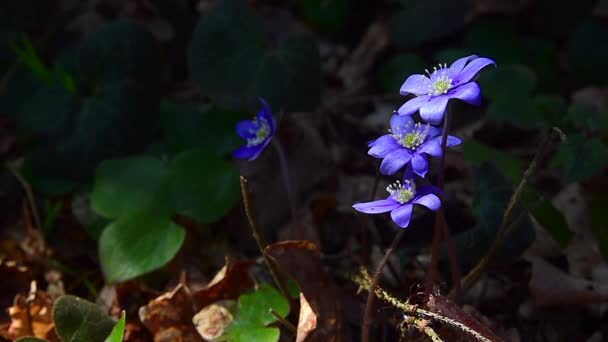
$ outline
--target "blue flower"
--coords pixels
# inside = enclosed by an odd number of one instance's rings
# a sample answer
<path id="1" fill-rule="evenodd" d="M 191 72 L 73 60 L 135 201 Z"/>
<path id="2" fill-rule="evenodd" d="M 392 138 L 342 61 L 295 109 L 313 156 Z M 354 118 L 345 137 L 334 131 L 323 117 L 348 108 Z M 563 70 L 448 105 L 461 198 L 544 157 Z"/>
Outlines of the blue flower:
<path id="1" fill-rule="evenodd" d="M 454 98 L 459 99 L 471 104 L 478 105 L 481 103 L 481 92 L 478 84 L 472 81 L 473 79 L 481 69 L 491 64 L 496 64 L 493 60 L 486 58 L 481 58 L 474 55 L 456 60 L 448 69 L 447 64 L 439 65 L 439 69 L 435 68 L 431 74 L 427 69 L 428 76 L 417 74 L 410 76 L 401 87 L 400 92 L 403 95 L 414 94 L 416 96 L 404 104 L 398 111 L 399 115 L 411 115 L 418 111 L 422 119 L 427 122 L 434 125 L 438 124 L 442 121 L 448 101 Z"/>
<path id="2" fill-rule="evenodd" d="M 369 214 L 375 214 L 391 212 L 391 218 L 399 227 L 404 228 L 409 225 L 413 210 L 413 205 L 416 204 L 424 206 L 434 211 L 438 210 L 441 206 L 441 201 L 437 195 L 439 189 L 431 185 L 424 186 L 417 190 L 413 179 L 407 179 L 402 183 L 398 181 L 386 188 L 390 195 L 386 199 L 363 203 L 353 204 L 353 208 L 361 212 Z"/>
<path id="3" fill-rule="evenodd" d="M 246 141 L 246 145 L 237 149 L 233 154 L 237 158 L 242 159 L 246 159 L 250 161 L 255 160 L 261 153 L 269 143 L 275 133 L 276 123 L 271 111 L 270 107 L 266 101 L 262 99 L 260 99 L 262 106 L 261 110 L 257 114 L 252 120 L 244 120 L 237 123 L 236 128 L 238 135 Z"/>
<path id="4" fill-rule="evenodd" d="M 384 135 L 368 144 L 369 149 L 368 154 L 378 158 L 383 158 L 380 168 L 381 173 L 387 175 L 391 175 L 396 173 L 409 163 L 414 173 L 423 178 L 428 171 L 428 155 L 439 158 L 443 155 L 443 150 L 441 147 L 441 139 L 442 129 L 427 124 L 415 123 L 411 116 L 406 116 L 392 115 L 390 122 L 389 134 Z M 447 147 L 458 145 L 462 142 L 460 139 L 454 136 L 448 136 L 447 141 Z"/>

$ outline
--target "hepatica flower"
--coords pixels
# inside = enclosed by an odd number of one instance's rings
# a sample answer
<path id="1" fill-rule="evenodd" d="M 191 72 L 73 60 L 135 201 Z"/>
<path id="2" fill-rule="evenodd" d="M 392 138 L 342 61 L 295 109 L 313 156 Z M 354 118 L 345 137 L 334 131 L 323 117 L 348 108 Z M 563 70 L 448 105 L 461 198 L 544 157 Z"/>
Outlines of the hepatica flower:
<path id="1" fill-rule="evenodd" d="M 472 81 L 481 69 L 491 64 L 496 64 L 493 60 L 473 55 L 456 60 L 449 68 L 446 64 L 440 65 L 432 73 L 427 70 L 427 75 L 416 74 L 409 77 L 402 86 L 399 92 L 403 95 L 413 94 L 417 96 L 404 104 L 397 112 L 401 115 L 411 115 L 418 111 L 422 119 L 431 124 L 438 124 L 442 121 L 448 101 L 452 99 L 459 99 L 471 104 L 479 105 L 481 101 L 481 92 L 478 84 Z"/>
<path id="2" fill-rule="evenodd" d="M 271 111 L 270 107 L 265 100 L 261 99 L 262 108 L 252 120 L 244 120 L 237 123 L 236 128 L 238 135 L 246 141 L 246 145 L 237 149 L 233 154 L 237 158 L 242 159 L 246 159 L 250 161 L 255 160 L 261 153 L 269 143 L 275 133 L 276 123 Z"/>
<path id="3" fill-rule="evenodd" d="M 399 227 L 404 228 L 409 225 L 413 210 L 414 204 L 421 205 L 435 211 L 441 207 L 441 202 L 439 198 L 436 194 L 440 190 L 433 186 L 424 186 L 417 190 L 413 179 L 407 179 L 402 183 L 398 181 L 386 188 L 389 194 L 388 199 L 356 204 L 352 206 L 358 211 L 369 214 L 375 214 L 391 212 L 391 218 Z"/>
<path id="4" fill-rule="evenodd" d="M 443 130 L 428 124 L 419 123 L 415 123 L 411 116 L 406 116 L 392 115 L 390 122 L 389 134 L 384 135 L 368 144 L 370 148 L 368 154 L 378 158 L 383 158 L 380 168 L 381 174 L 391 175 L 396 173 L 409 163 L 414 173 L 422 177 L 424 177 L 428 171 L 428 155 L 439 158 L 443 155 L 443 150 L 441 147 L 441 135 Z M 448 136 L 447 141 L 447 147 L 458 145 L 462 142 L 460 139 L 454 136 Z"/>

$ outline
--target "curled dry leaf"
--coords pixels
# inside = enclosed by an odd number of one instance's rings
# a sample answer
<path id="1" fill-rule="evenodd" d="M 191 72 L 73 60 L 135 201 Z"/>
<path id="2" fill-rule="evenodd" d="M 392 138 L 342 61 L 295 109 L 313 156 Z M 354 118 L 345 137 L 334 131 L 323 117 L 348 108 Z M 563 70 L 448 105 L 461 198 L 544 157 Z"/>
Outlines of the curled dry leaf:
<path id="1" fill-rule="evenodd" d="M 317 320 L 316 328 L 308 333 L 302 341 L 317 341 L 334 342 L 341 341 L 341 309 L 338 291 L 332 279 L 323 269 L 320 258 L 320 253 L 316 245 L 308 241 L 298 240 L 292 240 L 273 244 L 266 247 L 265 252 L 275 260 L 280 268 L 296 280 L 300 288 Z"/>
<path id="2" fill-rule="evenodd" d="M 226 327 L 230 325 L 234 318 L 227 306 L 234 306 L 237 304 L 233 301 L 225 301 L 228 302 L 232 302 L 225 305 L 220 305 L 223 303 L 217 302 L 219 303 L 209 305 L 204 308 L 193 317 L 192 321 L 200 335 L 206 340 L 214 340 L 219 337 L 224 333 Z"/>
<path id="3" fill-rule="evenodd" d="M 8 309 L 11 318 L 11 322 L 7 330 L 0 331 L 0 335 L 5 338 L 12 340 L 25 336 L 33 336 L 53 341 L 59 341 L 54 331 L 54 325 L 52 315 L 53 299 L 45 292 L 37 290 L 36 282 L 32 280 L 30 291 L 28 295 L 20 294 L 16 294 L 13 306 Z"/>
<path id="4" fill-rule="evenodd" d="M 190 295 L 185 287 L 180 283 L 175 289 L 156 298 L 151 301 L 147 305 L 140 308 L 139 313 L 140 319 L 148 329 L 152 332 L 155 342 L 168 341 L 198 342 L 202 340 L 191 321 L 194 314 Z"/>
<path id="5" fill-rule="evenodd" d="M 299 319 L 298 323 L 297 330 L 296 342 L 302 342 L 306 340 L 306 339 L 312 330 L 313 332 L 317 325 L 317 317 L 310 306 L 304 295 L 300 292 L 300 308 Z"/>
<path id="6" fill-rule="evenodd" d="M 227 262 L 225 266 L 221 269 L 207 286 L 202 289 L 192 293 L 192 299 L 196 308 L 203 308 L 217 301 L 225 299 L 234 299 L 238 298 L 240 294 L 253 287 L 254 284 L 249 274 L 249 269 L 255 262 L 252 260 L 238 261 L 233 263 Z"/>

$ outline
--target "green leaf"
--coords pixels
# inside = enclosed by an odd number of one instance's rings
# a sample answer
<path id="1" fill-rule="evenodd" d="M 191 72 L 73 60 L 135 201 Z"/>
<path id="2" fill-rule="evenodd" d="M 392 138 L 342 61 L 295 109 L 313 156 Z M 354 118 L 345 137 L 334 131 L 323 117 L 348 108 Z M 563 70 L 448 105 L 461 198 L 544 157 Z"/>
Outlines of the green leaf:
<path id="1" fill-rule="evenodd" d="M 115 325 L 112 330 L 110 334 L 106 339 L 105 342 L 122 342 L 126 323 L 126 314 L 124 310 L 123 310 L 121 314 L 121 318 L 120 319 Z"/>
<path id="2" fill-rule="evenodd" d="M 316 27 L 329 32 L 334 32 L 342 27 L 347 17 L 349 4 L 348 0 L 292 0 L 302 12 L 306 21 L 310 24 Z"/>
<path id="3" fill-rule="evenodd" d="M 222 338 L 231 342 L 244 342 L 248 341 L 271 342 L 278 341 L 279 337 L 279 329 L 265 327 L 277 320 L 270 312 L 270 308 L 277 312 L 281 317 L 285 317 L 289 312 L 289 303 L 277 290 L 267 284 L 263 284 L 255 292 L 246 294 L 240 296 L 238 308 L 235 317 L 230 326 L 228 326 Z"/>
<path id="4" fill-rule="evenodd" d="M 608 147 L 599 138 L 588 138 L 580 134 L 572 134 L 567 136 L 566 142 L 561 144 L 556 154 L 552 159 L 550 163 L 552 167 L 560 167 L 565 182 L 570 183 L 587 179 L 604 171 L 608 164 Z"/>
<path id="5" fill-rule="evenodd" d="M 208 107 L 204 109 L 200 109 L 190 105 L 173 103 L 166 101 L 161 104 L 161 117 L 160 121 L 164 139 L 171 153 L 179 153 L 186 149 L 197 147 L 205 148 L 210 151 L 215 153 L 219 156 L 224 156 L 230 153 L 243 144 L 243 140 L 236 134 L 235 126 L 238 121 L 244 118 L 244 115 L 240 112 L 225 110 L 215 107 Z"/>
<path id="6" fill-rule="evenodd" d="M 608 211 L 606 210 L 608 207 L 608 195 L 598 193 L 593 196 L 591 202 L 591 215 L 592 231 L 597 239 L 600 251 L 604 258 L 608 260 Z"/>
<path id="7" fill-rule="evenodd" d="M 274 49 L 266 41 L 257 16 L 244 0 L 227 0 L 219 3 L 215 9 L 201 19 L 195 30 L 189 55 L 194 80 L 201 86 L 202 90 L 219 103 L 230 106 L 246 106 L 257 109 L 258 98 L 263 97 L 277 110 L 311 110 L 320 102 L 320 60 L 318 48 L 315 40 L 307 36 L 289 36 Z"/>
<path id="8" fill-rule="evenodd" d="M 114 326 L 115 322 L 98 307 L 94 304 L 78 297 L 66 295 L 56 300 L 53 309 L 53 316 L 56 332 L 63 341 L 80 342 L 103 342 Z"/>
<path id="9" fill-rule="evenodd" d="M 604 109 L 603 111 L 593 107 L 575 103 L 572 103 L 568 108 L 564 120 L 567 123 L 577 128 L 595 132 L 608 132 L 608 110 Z"/>
<path id="10" fill-rule="evenodd" d="M 466 0 L 459 1 L 443 0 L 416 0 L 412 1 L 403 1 L 403 8 L 390 18 L 388 24 L 389 33 L 393 41 L 398 45 L 405 48 L 414 47 L 423 43 L 442 38 L 463 28 L 465 24 L 466 18 L 474 7 L 472 1 Z"/>
<path id="11" fill-rule="evenodd" d="M 526 53 L 519 43 L 516 39 L 513 30 L 513 23 L 509 20 L 492 18 L 478 22 L 465 34 L 464 41 L 464 46 L 467 50 L 472 51 L 477 55 L 491 58 L 497 62 L 499 69 L 508 64 L 524 64 L 527 59 Z"/>
<path id="12" fill-rule="evenodd" d="M 202 223 L 211 223 L 223 217 L 235 204 L 239 196 L 239 186 L 238 173 L 232 166 L 213 154 L 203 149 L 193 149 L 181 153 L 172 160 L 169 166 L 169 176 L 168 187 L 170 194 L 166 200 L 171 202 L 176 213 L 194 218 Z"/>
<path id="13" fill-rule="evenodd" d="M 523 173 L 524 166 L 521 160 L 508 153 L 478 142 L 471 140 L 464 141 L 463 150 L 463 155 L 465 160 L 472 165 L 479 166 L 487 162 L 492 162 L 514 183 L 519 181 Z"/>
<path id="14" fill-rule="evenodd" d="M 167 170 L 162 161 L 151 157 L 143 156 L 136 156 L 127 158 L 104 161 L 96 170 L 93 190 L 90 196 L 92 208 L 99 214 L 109 218 L 119 218 L 142 209 L 149 209 L 170 208 L 165 199 L 161 196 L 160 189 L 167 176 Z"/>
<path id="15" fill-rule="evenodd" d="M 608 71 L 605 66 L 605 61 L 608 60 L 608 26 L 601 22 L 587 21 L 580 25 L 575 31 L 570 34 L 568 41 L 568 58 L 575 77 L 582 82 L 590 82 L 602 85 L 608 85 Z"/>
<path id="16" fill-rule="evenodd" d="M 185 238 L 185 232 L 183 228 L 172 222 L 169 217 L 147 212 L 142 212 L 123 217 L 112 223 L 105 229 L 100 238 L 100 258 L 107 281 L 111 283 L 129 280 L 162 267 L 173 258 L 180 248 Z M 102 336 L 107 336 L 109 332 Z"/>
<path id="17" fill-rule="evenodd" d="M 534 71 L 538 79 L 538 86 L 540 90 L 555 92 L 559 91 L 560 79 L 560 68 L 558 59 L 559 55 L 556 45 L 553 41 L 537 39 L 532 38 L 520 42 L 522 48 L 526 53 L 525 63 L 530 69 Z"/>
<path id="18" fill-rule="evenodd" d="M 390 59 L 381 67 L 379 78 L 382 86 L 384 90 L 392 92 L 398 92 L 401 86 L 409 76 L 413 74 L 422 73 L 426 66 L 425 62 L 418 56 L 414 54 L 397 54 Z"/>
<path id="19" fill-rule="evenodd" d="M 538 222 L 541 225 L 552 235 L 562 248 L 566 248 L 573 237 L 573 233 L 570 229 L 563 213 L 556 208 L 548 199 L 540 199 L 539 202 L 532 201 L 530 204 L 531 208 L 531 213 Z M 534 197 L 539 198 L 538 194 L 534 194 Z"/>
<path id="20" fill-rule="evenodd" d="M 467 268 L 478 262 L 487 252 L 496 237 L 509 199 L 513 191 L 512 187 L 506 180 L 500 171 L 490 164 L 485 163 L 479 168 L 476 178 L 476 195 L 473 207 L 473 212 L 478 222 L 474 227 L 454 237 L 454 245 L 460 262 Z M 518 203 L 513 210 L 509 221 L 511 225 L 510 230 L 492 261 L 492 265 L 506 265 L 517 261 L 523 252 L 531 245 L 535 238 L 535 233 L 526 210 L 522 204 Z"/>

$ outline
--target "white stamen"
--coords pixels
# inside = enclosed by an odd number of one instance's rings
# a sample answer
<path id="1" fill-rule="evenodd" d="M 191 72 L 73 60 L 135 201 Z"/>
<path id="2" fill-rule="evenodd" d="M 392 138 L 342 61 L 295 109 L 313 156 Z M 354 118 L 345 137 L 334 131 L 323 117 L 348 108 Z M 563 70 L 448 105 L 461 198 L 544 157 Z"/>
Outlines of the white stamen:
<path id="1" fill-rule="evenodd" d="M 270 134 L 271 129 L 268 122 L 265 118 L 257 117 L 253 119 L 253 123 L 254 127 L 249 129 L 249 133 L 256 136 L 251 138 L 247 139 L 247 147 L 256 146 L 262 144 Z"/>
<path id="2" fill-rule="evenodd" d="M 402 204 L 404 204 L 412 200 L 416 193 L 416 188 L 415 184 L 413 180 L 404 180 L 404 184 L 397 180 L 394 184 L 389 185 L 386 189 L 394 200 Z"/>
<path id="3" fill-rule="evenodd" d="M 389 131 L 398 144 L 409 149 L 415 149 L 425 142 L 427 136 L 430 129 L 430 125 L 428 124 L 422 126 L 421 123 L 415 123 L 413 128 L 410 123 L 408 123 L 404 130 L 404 131 L 408 133 L 402 134 L 393 133 L 389 128 Z"/>

